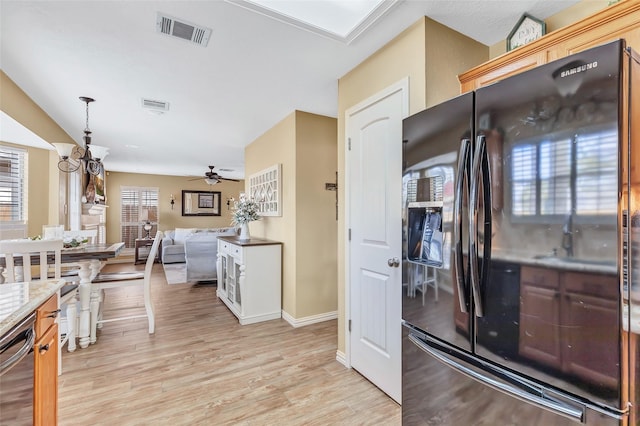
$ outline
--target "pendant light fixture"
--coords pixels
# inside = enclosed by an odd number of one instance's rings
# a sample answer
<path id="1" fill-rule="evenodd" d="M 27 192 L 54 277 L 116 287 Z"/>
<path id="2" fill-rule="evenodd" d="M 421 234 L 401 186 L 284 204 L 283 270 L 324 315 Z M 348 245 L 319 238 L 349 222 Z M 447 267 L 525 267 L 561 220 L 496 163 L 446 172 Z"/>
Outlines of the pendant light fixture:
<path id="1" fill-rule="evenodd" d="M 60 143 L 53 143 L 60 157 L 58 165 L 59 170 L 69 173 L 77 171 L 82 163 L 86 172 L 92 175 L 98 175 L 103 171 L 103 166 L 102 162 L 108 153 L 108 148 L 91 144 L 91 131 L 89 127 L 89 103 L 94 102 L 93 98 L 83 96 L 79 98 L 86 106 L 86 119 L 83 139 L 84 145 L 84 150 L 80 152 L 80 148 L 76 144 Z M 90 145 L 93 149 L 96 156 L 92 156 Z M 73 157 L 77 157 L 76 161 Z"/>

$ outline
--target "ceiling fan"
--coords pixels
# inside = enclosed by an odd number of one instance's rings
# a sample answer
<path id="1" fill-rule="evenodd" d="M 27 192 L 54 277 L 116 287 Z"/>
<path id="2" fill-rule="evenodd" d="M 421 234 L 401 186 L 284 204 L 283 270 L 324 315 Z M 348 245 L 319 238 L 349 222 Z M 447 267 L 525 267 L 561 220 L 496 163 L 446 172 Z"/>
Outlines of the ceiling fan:
<path id="1" fill-rule="evenodd" d="M 218 183 L 223 180 L 237 182 L 240 180 L 236 179 L 225 178 L 213 171 L 215 166 L 209 165 L 209 171 L 205 172 L 204 177 L 200 177 L 193 179 L 189 180 L 198 180 L 204 178 L 205 182 L 210 185 L 214 185 Z"/>

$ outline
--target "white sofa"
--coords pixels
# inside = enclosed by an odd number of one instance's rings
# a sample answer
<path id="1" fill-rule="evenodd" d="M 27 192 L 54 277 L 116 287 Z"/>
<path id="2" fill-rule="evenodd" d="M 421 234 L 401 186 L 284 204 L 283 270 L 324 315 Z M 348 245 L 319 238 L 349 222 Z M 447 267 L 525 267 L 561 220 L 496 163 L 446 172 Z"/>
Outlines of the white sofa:
<path id="1" fill-rule="evenodd" d="M 185 244 L 186 278 L 187 282 L 202 281 L 210 281 L 217 280 L 217 266 L 218 237 L 224 235 L 232 236 L 237 234 L 234 228 L 229 228 L 216 232 L 200 232 L 192 235 L 186 239 Z"/>
<path id="2" fill-rule="evenodd" d="M 183 263 L 186 261 L 185 256 L 185 243 L 188 238 L 194 235 L 202 233 L 208 233 L 224 235 L 235 235 L 236 231 L 234 227 L 225 227 L 223 228 L 178 228 L 166 231 L 162 243 L 162 249 L 161 258 L 163 263 Z"/>

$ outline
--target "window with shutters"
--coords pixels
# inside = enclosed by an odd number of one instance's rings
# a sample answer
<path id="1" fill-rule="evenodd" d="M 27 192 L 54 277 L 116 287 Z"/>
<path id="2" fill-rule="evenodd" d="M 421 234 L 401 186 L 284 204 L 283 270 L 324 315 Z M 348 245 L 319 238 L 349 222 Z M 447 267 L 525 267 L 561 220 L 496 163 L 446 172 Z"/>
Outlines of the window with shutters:
<path id="1" fill-rule="evenodd" d="M 27 168 L 28 158 L 27 151 L 23 149 L 5 146 L 0 146 L 0 229 L 2 229 L 4 235 L 9 235 L 12 237 L 26 237 L 27 211 Z"/>
<path id="2" fill-rule="evenodd" d="M 535 218 L 539 216 L 550 218 L 555 216 L 560 219 L 573 212 L 576 218 L 590 218 L 597 221 L 601 217 L 615 215 L 617 210 L 618 154 L 617 129 L 599 129 L 590 132 L 565 136 L 550 140 L 531 141 L 514 145 L 511 154 L 511 174 L 512 216 L 516 219 Z"/>
<path id="3" fill-rule="evenodd" d="M 158 188 L 132 187 L 121 187 L 121 239 L 125 244 L 126 248 L 135 248 L 135 239 L 143 238 L 147 235 L 143 227 L 147 219 L 151 223 L 152 227 L 149 233 L 152 238 L 158 230 Z"/>

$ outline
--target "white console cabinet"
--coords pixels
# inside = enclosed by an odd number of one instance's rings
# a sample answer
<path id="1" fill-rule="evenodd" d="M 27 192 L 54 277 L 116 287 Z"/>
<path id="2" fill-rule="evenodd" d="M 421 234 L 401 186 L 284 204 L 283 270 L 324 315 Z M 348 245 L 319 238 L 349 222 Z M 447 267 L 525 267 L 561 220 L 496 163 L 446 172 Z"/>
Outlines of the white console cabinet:
<path id="1" fill-rule="evenodd" d="M 242 240 L 234 236 L 220 236 L 218 240 L 217 270 L 218 278 L 217 296 L 223 301 L 239 320 L 240 324 L 244 325 L 274 319 L 281 318 L 281 293 L 282 289 L 281 264 L 281 242 L 253 238 L 249 240 Z"/>

